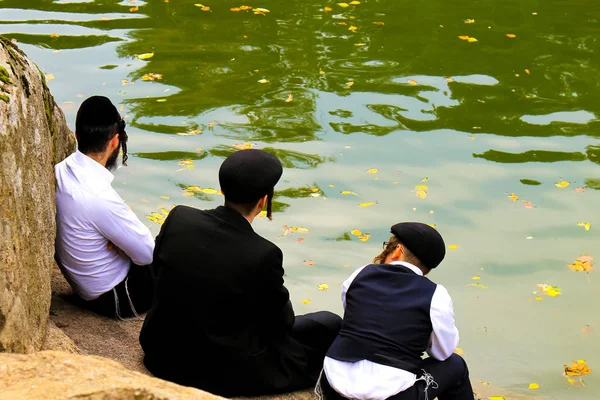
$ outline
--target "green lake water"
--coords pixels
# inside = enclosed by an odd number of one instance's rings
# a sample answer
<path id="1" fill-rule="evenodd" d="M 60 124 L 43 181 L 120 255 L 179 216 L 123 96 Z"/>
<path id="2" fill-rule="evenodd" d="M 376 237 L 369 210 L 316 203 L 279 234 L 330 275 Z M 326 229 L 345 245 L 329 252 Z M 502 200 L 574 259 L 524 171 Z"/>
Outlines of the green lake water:
<path id="1" fill-rule="evenodd" d="M 379 252 L 393 222 L 415 220 L 436 225 L 450 247 L 445 261 L 430 277 L 446 286 L 453 298 L 461 342 L 474 381 L 484 381 L 514 393 L 553 399 L 600 399 L 600 352 L 599 271 L 575 272 L 566 267 L 583 253 L 599 257 L 600 213 L 600 7 L 597 0 L 477 0 L 472 2 L 368 0 L 344 8 L 332 1 L 204 0 L 204 10 L 191 0 L 108 1 L 0 0 L 0 34 L 14 39 L 48 77 L 48 85 L 73 128 L 77 108 L 86 97 L 101 93 L 119 104 L 128 122 L 130 165 L 117 171 L 114 187 L 155 235 L 161 226 L 146 217 L 179 203 L 207 209 L 222 204 L 221 195 L 184 191 L 191 186 L 218 190 L 217 169 L 225 157 L 244 143 L 276 153 L 285 165 L 273 221 L 257 219 L 254 229 L 283 248 L 287 282 L 297 314 L 326 308 L 341 313 L 340 284 L 353 270 L 369 262 Z M 585 377 L 585 387 L 575 387 L 562 378 L 563 364 L 583 358 L 594 371 Z M 537 284 L 560 286 L 561 296 L 536 298 Z M 243 5 L 265 8 L 264 15 L 229 9 Z M 354 228 L 371 235 L 365 243 L 351 233 Z M 162 74 L 162 79 L 144 80 L 146 74 Z M 284 226 L 304 228 L 285 235 Z M 537 391 L 527 389 L 532 381 L 541 385 Z M 245 249 L 232 247 L 242 258 Z M 136 57 L 153 52 L 152 58 Z"/>

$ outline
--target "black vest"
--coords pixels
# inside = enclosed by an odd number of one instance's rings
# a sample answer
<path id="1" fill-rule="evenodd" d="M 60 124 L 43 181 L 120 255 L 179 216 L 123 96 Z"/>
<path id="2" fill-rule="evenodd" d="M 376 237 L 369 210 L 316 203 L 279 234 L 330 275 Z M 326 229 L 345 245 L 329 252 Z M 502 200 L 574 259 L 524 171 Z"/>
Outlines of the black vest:
<path id="1" fill-rule="evenodd" d="M 328 350 L 327 356 L 340 361 L 351 362 L 365 360 L 417 373 L 423 352 L 427 349 L 432 331 L 430 312 L 431 301 L 437 285 L 426 278 L 401 265 L 373 264 L 366 267 L 355 277 L 346 294 L 346 305 L 342 330 Z"/>

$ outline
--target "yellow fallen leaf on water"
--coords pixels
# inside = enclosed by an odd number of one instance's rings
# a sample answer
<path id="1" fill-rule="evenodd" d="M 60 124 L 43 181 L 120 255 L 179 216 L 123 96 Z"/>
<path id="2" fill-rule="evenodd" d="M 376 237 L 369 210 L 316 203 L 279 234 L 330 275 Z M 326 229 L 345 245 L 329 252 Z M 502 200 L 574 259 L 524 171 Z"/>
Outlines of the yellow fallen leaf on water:
<path id="1" fill-rule="evenodd" d="M 305 305 L 311 304 L 311 301 L 308 299 L 305 299 L 301 300 L 303 304 L 307 304 Z"/>
<path id="2" fill-rule="evenodd" d="M 370 168 L 372 169 L 368 169 L 367 172 L 369 174 L 376 174 L 379 170 L 376 168 Z"/>
<path id="3" fill-rule="evenodd" d="M 353 195 L 358 196 L 358 194 L 352 191 L 341 191 L 340 193 L 343 195 Z"/>
<path id="4" fill-rule="evenodd" d="M 262 211 L 258 214 L 258 218 L 263 218 L 267 215 L 267 211 Z"/>
<path id="5" fill-rule="evenodd" d="M 185 189 L 186 191 L 199 192 L 203 189 L 198 186 L 190 186 Z"/>
<path id="6" fill-rule="evenodd" d="M 477 39 L 473 37 L 470 37 L 466 40 L 469 42 L 475 42 L 479 41 Z"/>
<path id="7" fill-rule="evenodd" d="M 319 284 L 318 287 L 319 290 L 324 291 L 328 289 L 329 289 L 329 285 L 325 284 Z"/>
<path id="8" fill-rule="evenodd" d="M 360 241 L 363 242 L 367 242 L 369 239 L 371 235 L 367 233 L 363 234 L 365 235 L 360 235 L 359 238 Z"/>
<path id="9" fill-rule="evenodd" d="M 407 82 L 411 85 L 417 85 L 417 81 L 413 80 L 414 79 L 409 79 Z"/>
<path id="10" fill-rule="evenodd" d="M 307 266 L 314 266 L 315 262 L 311 260 L 306 260 L 302 262 L 304 263 L 303 264 Z"/>
<path id="11" fill-rule="evenodd" d="M 355 31 L 359 28 L 357 27 L 353 25 L 352 25 L 347 29 L 350 31 Z"/>
<path id="12" fill-rule="evenodd" d="M 543 293 L 551 297 L 556 297 L 560 295 L 561 293 L 560 288 L 557 286 L 548 285 L 544 284 L 538 284 L 537 286 L 542 292 Z"/>
<path id="13" fill-rule="evenodd" d="M 54 33 L 50 34 L 50 37 L 53 38 L 57 38 L 60 36 L 58 35 L 59 34 Z"/>
<path id="14" fill-rule="evenodd" d="M 378 25 L 381 26 L 385 24 L 383 21 L 374 21 L 373 23 L 374 25 Z"/>
<path id="15" fill-rule="evenodd" d="M 258 83 L 264 84 L 269 82 L 268 80 L 263 78 L 263 79 L 258 80 Z"/>
<path id="16" fill-rule="evenodd" d="M 343 8 L 349 7 L 349 4 L 347 3 L 338 3 L 339 6 Z"/>
<path id="17" fill-rule="evenodd" d="M 242 11 L 250 10 L 254 7 L 250 6 L 243 5 L 239 7 Z"/>
<path id="18" fill-rule="evenodd" d="M 573 361 L 570 366 L 564 364 L 564 374 L 567 376 L 581 376 L 586 375 L 591 373 L 592 371 L 587 365 L 585 360 L 581 360 Z"/>
<path id="19" fill-rule="evenodd" d="M 463 21 L 466 24 L 471 24 L 475 23 L 475 20 L 473 19 L 467 19 Z"/>
<path id="20" fill-rule="evenodd" d="M 319 192 L 319 188 L 315 187 L 313 187 L 312 189 L 311 187 L 311 192 L 315 193 L 318 192 Z"/>
<path id="21" fill-rule="evenodd" d="M 170 200 L 170 197 L 168 196 L 160 196 L 160 198 L 166 200 Z"/>
<path id="22" fill-rule="evenodd" d="M 269 10 L 264 8 L 260 8 L 261 7 L 257 8 L 254 8 L 253 11 L 255 14 L 262 13 L 268 13 L 271 11 Z"/>
<path id="23" fill-rule="evenodd" d="M 350 233 L 353 235 L 358 236 L 362 235 L 362 232 L 360 230 L 356 229 L 352 230 Z"/>
<path id="24" fill-rule="evenodd" d="M 516 36 L 515 34 L 511 34 L 509 33 L 505 35 L 509 38 L 515 38 Z"/>
<path id="25" fill-rule="evenodd" d="M 577 258 L 573 263 L 574 264 L 567 264 L 568 268 L 574 271 L 579 272 L 588 272 L 594 269 L 592 263 L 593 257 L 589 256 L 585 253 L 584 255 Z"/>
<path id="26" fill-rule="evenodd" d="M 183 196 L 186 197 L 192 197 L 194 196 L 194 192 L 192 191 L 187 191 L 187 190 L 183 192 Z"/>
<path id="27" fill-rule="evenodd" d="M 489 400 L 507 400 L 504 397 L 500 396 L 489 396 Z"/>
<path id="28" fill-rule="evenodd" d="M 133 7 L 132 7 L 128 10 L 131 12 L 135 12 L 139 11 L 139 7 L 137 6 Z"/>
<path id="29" fill-rule="evenodd" d="M 309 232 L 309 229 L 303 227 L 299 227 L 295 229 L 295 231 L 303 233 L 305 233 Z"/>
<path id="30" fill-rule="evenodd" d="M 287 103 L 292 102 L 293 100 L 293 96 L 292 94 L 288 94 L 288 96 L 286 100 L 284 101 Z"/>
<path id="31" fill-rule="evenodd" d="M 250 149 L 252 148 L 252 144 L 248 142 L 246 142 L 242 144 L 235 144 L 231 146 L 235 148 L 238 150 L 243 150 Z"/>
<path id="32" fill-rule="evenodd" d="M 429 226 L 433 228 L 436 228 L 437 225 L 435 224 L 426 224 Z"/>
<path id="33" fill-rule="evenodd" d="M 459 39 L 467 41 L 469 38 L 469 36 L 464 35 L 462 36 L 458 36 Z"/>
<path id="34" fill-rule="evenodd" d="M 169 211 L 163 208 L 161 208 L 160 211 L 166 216 L 170 215 L 169 214 Z"/>
<path id="35" fill-rule="evenodd" d="M 427 192 L 423 190 L 418 190 L 417 189 L 416 194 L 419 198 L 425 199 L 427 196 Z"/>
<path id="36" fill-rule="evenodd" d="M 479 276 L 473 276 L 472 279 L 477 281 L 481 279 L 481 277 Z"/>
<path id="37" fill-rule="evenodd" d="M 212 188 L 205 188 L 201 189 L 201 192 L 208 194 L 219 194 L 219 191 L 216 190 Z"/>
<path id="38" fill-rule="evenodd" d="M 104 17 L 104 16 L 99 19 L 102 21 L 109 21 L 111 20 L 107 17 Z"/>
<path id="39" fill-rule="evenodd" d="M 416 185 L 415 188 L 417 190 L 427 191 L 428 190 L 428 186 L 426 185 Z"/>
<path id="40" fill-rule="evenodd" d="M 361 47 L 366 46 L 366 43 L 355 43 L 354 45 L 358 47 Z"/>
<path id="41" fill-rule="evenodd" d="M 526 75 L 530 75 L 530 70 L 528 69 L 523 70 L 528 74 Z"/>
<path id="42" fill-rule="evenodd" d="M 141 60 L 145 60 L 153 57 L 154 56 L 154 52 L 150 53 L 145 53 L 137 55 L 136 57 Z"/>
<path id="43" fill-rule="evenodd" d="M 489 386 L 489 382 L 482 381 L 481 384 L 484 386 Z"/>
<path id="44" fill-rule="evenodd" d="M 151 81 L 158 80 L 162 79 L 163 75 L 161 74 L 150 73 L 148 74 L 143 75 L 141 79 L 145 81 Z"/>
<path id="45" fill-rule="evenodd" d="M 376 202 L 365 202 L 367 203 L 363 203 L 359 204 L 359 207 L 369 207 L 374 205 L 378 203 Z"/>
<path id="46" fill-rule="evenodd" d="M 474 287 L 482 289 L 488 289 L 488 286 L 484 285 L 480 283 L 473 283 L 465 285 L 469 287 Z"/>
<path id="47" fill-rule="evenodd" d="M 347 81 L 346 86 L 351 87 L 354 85 L 354 82 L 352 81 L 349 82 L 348 83 Z"/>
<path id="48" fill-rule="evenodd" d="M 55 79 L 55 76 L 52 74 L 47 74 L 45 77 L 45 78 L 47 81 Z"/>
<path id="49" fill-rule="evenodd" d="M 458 247 L 459 246 L 455 244 L 451 244 L 447 247 L 450 249 L 457 249 Z"/>
<path id="50" fill-rule="evenodd" d="M 360 4 L 360 1 L 354 0 L 349 3 L 351 5 L 356 5 Z"/>
<path id="51" fill-rule="evenodd" d="M 584 227 L 585 230 L 588 231 L 591 229 L 591 224 L 588 222 L 578 222 L 577 225 L 583 227 Z"/>
<path id="52" fill-rule="evenodd" d="M 458 355 L 460 355 L 464 353 L 463 349 L 458 347 L 456 349 L 455 347 L 454 353 Z"/>
<path id="53" fill-rule="evenodd" d="M 570 182 L 566 181 L 560 181 L 555 183 L 555 186 L 559 188 L 565 188 L 569 186 L 570 184 Z"/>
<path id="54" fill-rule="evenodd" d="M 539 388 L 539 384 L 535 383 L 530 383 L 528 387 L 529 389 L 533 389 L 534 390 Z"/>
<path id="55" fill-rule="evenodd" d="M 510 199 L 514 201 L 518 201 L 519 198 L 514 192 L 512 193 L 507 197 Z"/>
<path id="56" fill-rule="evenodd" d="M 332 188 L 336 187 L 332 184 L 327 185 L 330 187 L 328 188 Z"/>
<path id="57" fill-rule="evenodd" d="M 165 102 L 168 100 L 163 98 L 161 99 L 157 99 L 156 102 L 163 103 L 161 102 Z"/>
<path id="58" fill-rule="evenodd" d="M 328 12 L 332 12 L 330 11 L 334 10 L 330 7 L 324 7 L 324 11 Z"/>

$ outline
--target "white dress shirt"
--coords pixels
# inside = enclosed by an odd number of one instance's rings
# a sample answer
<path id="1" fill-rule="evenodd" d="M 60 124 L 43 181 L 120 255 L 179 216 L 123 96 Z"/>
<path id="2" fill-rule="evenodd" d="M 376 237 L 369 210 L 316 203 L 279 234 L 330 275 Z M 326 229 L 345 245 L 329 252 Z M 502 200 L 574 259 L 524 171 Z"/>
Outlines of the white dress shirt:
<path id="1" fill-rule="evenodd" d="M 362 360 L 354 363 L 335 360 L 325 356 L 324 369 L 331 387 L 344 396 L 348 398 L 360 400 L 383 400 L 395 395 L 413 386 L 416 380 L 416 375 L 404 370 L 372 362 L 368 360 Z M 448 292 L 443 286 L 438 284 L 432 297 L 430 315 L 433 329 L 427 350 L 428 355 L 438 360 L 445 360 L 450 356 L 458 344 L 459 336 L 454 320 L 453 304 Z M 354 272 L 342 285 L 342 302 L 345 309 L 346 306 L 346 294 L 354 279 L 367 266 L 363 266 Z M 409 263 L 400 261 L 395 261 L 389 264 L 403 265 L 419 275 L 423 275 L 422 271 L 417 267 Z"/>
<path id="2" fill-rule="evenodd" d="M 66 277 L 76 293 L 86 300 L 92 300 L 109 291 L 126 278 L 129 271 L 131 261 L 139 266 L 151 264 L 154 247 L 154 240 L 149 230 L 135 215 L 111 186 L 114 175 L 103 166 L 81 152 L 77 151 L 55 166 L 55 174 L 57 182 L 56 200 L 57 206 L 57 226 L 56 253 Z M 107 248 L 110 241 L 117 248 L 111 249 Z"/>

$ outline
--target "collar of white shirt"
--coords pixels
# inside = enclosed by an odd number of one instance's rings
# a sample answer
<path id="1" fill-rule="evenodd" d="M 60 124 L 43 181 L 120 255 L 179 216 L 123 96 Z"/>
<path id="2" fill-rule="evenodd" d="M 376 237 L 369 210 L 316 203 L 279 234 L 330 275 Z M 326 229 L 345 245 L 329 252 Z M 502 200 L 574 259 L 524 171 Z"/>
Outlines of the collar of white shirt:
<path id="1" fill-rule="evenodd" d="M 389 264 L 394 265 L 401 265 L 409 269 L 418 275 L 424 276 L 423 275 L 423 273 L 419 268 L 412 264 L 404 261 L 394 261 Z"/>
<path id="2" fill-rule="evenodd" d="M 94 174 L 102 178 L 106 183 L 111 184 L 114 179 L 114 175 L 105 167 L 98 162 L 94 160 L 88 156 L 77 150 L 72 160 L 76 165 L 69 165 L 72 167 L 80 167 L 89 170 Z"/>

